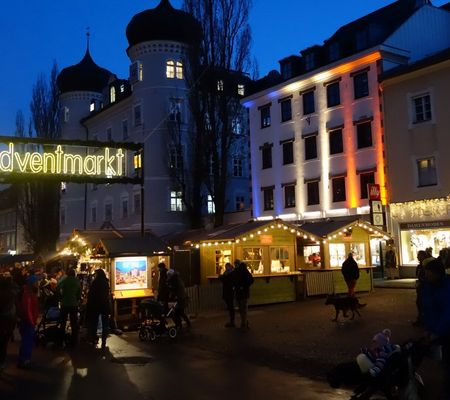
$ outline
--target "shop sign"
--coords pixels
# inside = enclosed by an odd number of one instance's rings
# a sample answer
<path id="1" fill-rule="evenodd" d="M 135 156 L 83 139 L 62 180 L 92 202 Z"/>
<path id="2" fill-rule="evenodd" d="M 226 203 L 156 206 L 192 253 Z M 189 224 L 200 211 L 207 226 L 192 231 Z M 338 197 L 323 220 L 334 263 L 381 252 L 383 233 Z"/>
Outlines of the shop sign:
<path id="1" fill-rule="evenodd" d="M 261 235 L 260 238 L 260 243 L 265 245 L 269 245 L 273 243 L 273 236 L 271 235 Z"/>
<path id="2" fill-rule="evenodd" d="M 450 220 L 445 220 L 441 221 L 433 221 L 421 222 L 403 223 L 399 224 L 401 230 L 412 230 L 429 229 L 433 229 L 445 227 L 450 227 Z"/>
<path id="3" fill-rule="evenodd" d="M 380 185 L 378 184 L 368 184 L 369 201 L 370 200 L 381 200 L 381 196 Z"/>

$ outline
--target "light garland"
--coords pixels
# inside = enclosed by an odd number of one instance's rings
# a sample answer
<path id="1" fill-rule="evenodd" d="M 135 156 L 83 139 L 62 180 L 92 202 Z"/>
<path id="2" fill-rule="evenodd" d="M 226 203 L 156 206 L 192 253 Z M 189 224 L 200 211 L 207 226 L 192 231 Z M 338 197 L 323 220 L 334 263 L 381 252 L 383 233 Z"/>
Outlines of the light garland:
<path id="1" fill-rule="evenodd" d="M 450 196 L 446 196 L 445 198 L 419 200 L 401 203 L 391 203 L 390 208 L 391 216 L 396 219 L 415 219 L 448 217 L 450 214 Z"/>
<path id="2" fill-rule="evenodd" d="M 367 223 L 360 222 L 357 220 L 352 224 L 331 235 L 322 237 L 310 234 L 305 231 L 293 228 L 292 226 L 281 223 L 273 224 L 267 227 L 262 230 L 258 230 L 255 232 L 250 233 L 246 236 L 241 237 L 234 240 L 228 240 L 220 242 L 216 241 L 212 242 L 192 243 L 189 245 L 198 249 L 201 247 L 212 246 L 216 247 L 227 245 L 238 244 L 262 235 L 270 230 L 276 229 L 289 230 L 291 234 L 295 234 L 299 237 L 303 237 L 306 241 L 308 239 L 318 245 L 327 243 L 332 240 L 349 233 L 353 227 L 359 227 L 365 230 L 369 234 L 380 236 L 385 240 L 391 239 L 382 230 Z"/>

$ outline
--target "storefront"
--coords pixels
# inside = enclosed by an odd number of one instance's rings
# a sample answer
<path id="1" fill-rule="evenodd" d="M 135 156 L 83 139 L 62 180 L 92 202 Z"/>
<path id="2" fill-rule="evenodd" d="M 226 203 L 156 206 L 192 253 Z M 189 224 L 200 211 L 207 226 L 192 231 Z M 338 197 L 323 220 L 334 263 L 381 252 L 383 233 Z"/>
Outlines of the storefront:
<path id="1" fill-rule="evenodd" d="M 440 250 L 450 247 L 450 198 L 437 199 L 426 200 L 403 203 L 395 203 L 390 205 L 391 216 L 393 223 L 393 228 L 397 235 L 401 266 L 414 268 L 417 264 L 417 252 L 420 250 L 431 249 L 433 256 L 438 257 Z"/>

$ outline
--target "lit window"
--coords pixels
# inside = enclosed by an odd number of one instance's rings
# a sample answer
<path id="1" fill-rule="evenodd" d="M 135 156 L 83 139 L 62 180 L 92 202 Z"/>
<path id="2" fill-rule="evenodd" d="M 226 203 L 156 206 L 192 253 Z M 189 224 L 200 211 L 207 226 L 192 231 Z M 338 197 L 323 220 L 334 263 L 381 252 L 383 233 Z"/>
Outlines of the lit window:
<path id="1" fill-rule="evenodd" d="M 223 91 L 224 89 L 224 84 L 223 80 L 218 80 L 217 83 L 217 90 L 219 91 Z"/>
<path id="2" fill-rule="evenodd" d="M 61 184 L 60 188 L 62 193 L 65 193 L 67 188 L 67 186 L 66 182 L 61 182 Z"/>
<path id="3" fill-rule="evenodd" d="M 176 78 L 179 79 L 183 79 L 184 77 L 183 67 L 183 63 L 181 61 L 177 61 L 176 64 Z"/>
<path id="4" fill-rule="evenodd" d="M 412 98 L 412 102 L 414 119 L 413 123 L 419 123 L 431 120 L 432 118 L 431 107 L 430 94 L 426 94 L 418 96 Z"/>
<path id="5" fill-rule="evenodd" d="M 420 187 L 437 185 L 437 177 L 435 160 L 434 156 L 429 158 L 421 159 L 417 160 L 418 176 L 418 186 Z"/>
<path id="6" fill-rule="evenodd" d="M 289 251 L 287 247 L 270 247 L 271 263 L 271 273 L 284 273 L 289 272 L 290 268 Z"/>
<path id="7" fill-rule="evenodd" d="M 125 85 L 123 84 L 121 84 L 120 87 L 120 92 L 123 93 L 124 93 L 125 89 Z"/>
<path id="8" fill-rule="evenodd" d="M 96 111 L 95 110 L 95 100 L 92 100 L 90 104 L 90 112 Z"/>
<path id="9" fill-rule="evenodd" d="M 174 79 L 175 77 L 175 62 L 172 60 L 168 60 L 166 64 L 166 77 L 170 79 Z"/>
<path id="10" fill-rule="evenodd" d="M 207 197 L 207 210 L 208 214 L 214 214 L 215 212 L 215 206 L 214 201 L 211 195 L 209 194 Z"/>
<path id="11" fill-rule="evenodd" d="M 260 114 L 261 120 L 261 128 L 265 128 L 270 126 L 271 124 L 270 105 L 266 106 L 264 106 L 260 108 L 260 110 L 261 116 Z"/>
<path id="12" fill-rule="evenodd" d="M 242 134 L 242 127 L 241 123 L 240 118 L 234 118 L 232 121 L 232 130 L 233 134 L 240 135 Z"/>
<path id="13" fill-rule="evenodd" d="M 173 211 L 183 211 L 183 207 L 182 192 L 180 191 L 171 191 L 170 194 L 170 210 Z"/>
<path id="14" fill-rule="evenodd" d="M 245 95 L 245 86 L 242 84 L 238 84 L 238 95 L 243 96 Z"/>
<path id="15" fill-rule="evenodd" d="M 234 158 L 233 159 L 233 176 L 236 177 L 242 177 L 243 175 L 243 162 L 241 158 L 236 157 Z"/>
<path id="16" fill-rule="evenodd" d="M 114 86 L 111 86 L 110 89 L 110 103 L 114 103 L 116 100 L 116 90 Z"/>
<path id="17" fill-rule="evenodd" d="M 244 196 L 240 195 L 235 197 L 235 210 L 238 211 L 244 210 L 245 206 L 245 200 Z"/>

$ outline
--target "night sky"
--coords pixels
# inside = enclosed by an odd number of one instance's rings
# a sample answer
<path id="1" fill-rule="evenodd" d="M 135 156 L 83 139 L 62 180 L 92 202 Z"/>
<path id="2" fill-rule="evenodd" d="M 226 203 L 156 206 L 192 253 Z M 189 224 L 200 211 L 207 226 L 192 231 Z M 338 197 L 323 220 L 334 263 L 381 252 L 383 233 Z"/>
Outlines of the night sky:
<path id="1" fill-rule="evenodd" d="M 31 89 L 39 73 L 49 74 L 53 61 L 57 62 L 59 69 L 78 63 L 84 55 L 86 47 L 86 28 L 91 27 L 91 53 L 96 63 L 124 78 L 128 75 L 129 60 L 125 51 L 128 45 L 125 34 L 126 25 L 136 13 L 156 6 L 160 0 L 57 0 L 15 0 L 2 3 L 2 22 L 0 26 L 0 67 L 1 85 L 0 108 L 0 135 L 14 134 L 16 110 L 22 109 L 28 120 Z M 278 69 L 278 60 L 315 44 L 320 44 L 342 26 L 394 1 L 388 0 L 316 0 L 311 2 L 304 0 L 253 0 L 250 21 L 253 38 L 252 54 L 259 64 L 259 72 L 261 77 L 273 69 Z M 183 0 L 171 0 L 173 7 L 180 7 Z M 435 6 L 445 4 L 448 0 L 433 0 Z"/>

